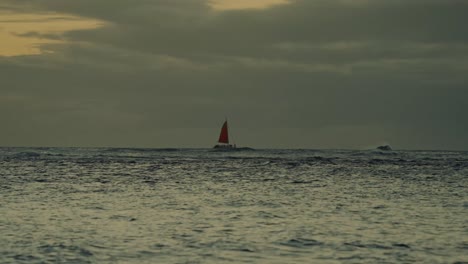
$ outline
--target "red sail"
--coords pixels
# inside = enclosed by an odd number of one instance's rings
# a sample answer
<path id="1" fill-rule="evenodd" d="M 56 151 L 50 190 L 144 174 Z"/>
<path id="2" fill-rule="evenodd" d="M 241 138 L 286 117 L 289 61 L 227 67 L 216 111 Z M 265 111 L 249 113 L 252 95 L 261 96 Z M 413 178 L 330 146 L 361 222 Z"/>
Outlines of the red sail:
<path id="1" fill-rule="evenodd" d="M 227 121 L 225 121 L 222 127 L 218 142 L 220 143 L 224 143 L 228 144 L 229 143 L 228 134 L 228 128 Z"/>

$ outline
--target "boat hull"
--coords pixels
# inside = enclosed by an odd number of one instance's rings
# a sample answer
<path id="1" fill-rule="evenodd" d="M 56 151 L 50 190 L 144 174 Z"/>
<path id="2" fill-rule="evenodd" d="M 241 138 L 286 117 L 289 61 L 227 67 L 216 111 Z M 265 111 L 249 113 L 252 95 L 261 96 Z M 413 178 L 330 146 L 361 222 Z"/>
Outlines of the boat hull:
<path id="1" fill-rule="evenodd" d="M 251 151 L 255 150 L 253 148 L 245 147 L 238 147 L 231 145 L 229 146 L 231 147 L 227 147 L 223 145 L 217 145 L 213 147 L 213 151 L 229 152 L 244 151 Z"/>
<path id="2" fill-rule="evenodd" d="M 228 144 L 224 145 L 218 145 L 220 144 L 216 145 L 212 148 L 217 149 L 224 149 L 229 150 L 227 149 L 231 150 L 229 149 L 235 149 L 237 148 L 233 145 Z"/>

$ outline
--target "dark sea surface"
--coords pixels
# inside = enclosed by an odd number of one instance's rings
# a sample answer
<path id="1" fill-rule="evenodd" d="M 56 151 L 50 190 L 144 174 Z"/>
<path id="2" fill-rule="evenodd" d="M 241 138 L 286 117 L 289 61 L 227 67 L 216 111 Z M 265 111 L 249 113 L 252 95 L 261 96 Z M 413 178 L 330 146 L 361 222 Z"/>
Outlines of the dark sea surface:
<path id="1" fill-rule="evenodd" d="M 0 148 L 0 263 L 468 263 L 468 152 L 308 150 L 267 150 L 220 152 L 204 149 Z"/>

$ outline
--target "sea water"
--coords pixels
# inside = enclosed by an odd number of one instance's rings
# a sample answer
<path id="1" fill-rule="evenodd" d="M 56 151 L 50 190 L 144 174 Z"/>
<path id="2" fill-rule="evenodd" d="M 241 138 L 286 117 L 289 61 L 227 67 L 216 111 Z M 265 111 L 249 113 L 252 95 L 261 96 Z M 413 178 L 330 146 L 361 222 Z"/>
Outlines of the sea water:
<path id="1" fill-rule="evenodd" d="M 0 263 L 468 263 L 468 152 L 314 150 L 265 150 L 224 152 L 202 149 L 32 148 L 0 148 Z"/>

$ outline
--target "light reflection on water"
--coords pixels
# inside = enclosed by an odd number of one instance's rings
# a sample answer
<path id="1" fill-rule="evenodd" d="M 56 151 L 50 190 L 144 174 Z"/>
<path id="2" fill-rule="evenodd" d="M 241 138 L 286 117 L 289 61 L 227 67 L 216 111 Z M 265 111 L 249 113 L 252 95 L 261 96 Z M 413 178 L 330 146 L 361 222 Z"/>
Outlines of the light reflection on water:
<path id="1" fill-rule="evenodd" d="M 406 152 L 270 150 L 223 153 L 205 150 L 92 149 L 44 148 L 38 149 L 0 148 L 0 263 L 41 263 L 46 262 L 107 263 L 237 263 L 399 263 L 404 262 L 449 263 L 468 262 L 468 152 Z"/>

